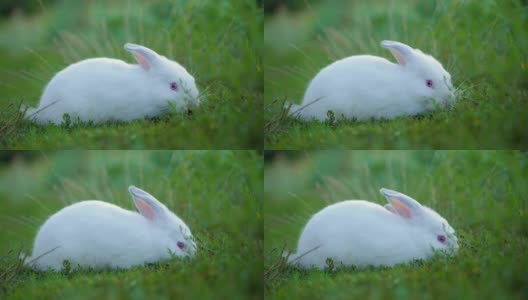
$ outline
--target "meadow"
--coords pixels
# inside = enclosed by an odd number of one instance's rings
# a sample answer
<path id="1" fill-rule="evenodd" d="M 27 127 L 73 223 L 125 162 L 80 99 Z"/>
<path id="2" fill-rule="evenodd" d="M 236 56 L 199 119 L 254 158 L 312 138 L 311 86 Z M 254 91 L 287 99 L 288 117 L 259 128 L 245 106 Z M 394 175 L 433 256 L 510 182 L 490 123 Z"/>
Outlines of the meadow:
<path id="1" fill-rule="evenodd" d="M 528 121 L 528 45 L 527 34 L 528 8 L 525 1 L 420 1 L 416 0 L 406 1 L 339 1 L 296 1 L 296 10 L 278 9 L 266 15 L 264 37 L 265 62 L 264 67 L 264 95 L 265 149 L 325 149 L 517 149 L 528 146 L 528 135 L 525 129 Z M 383 120 L 358 121 L 329 119 L 325 122 L 301 122 L 288 115 L 287 102 L 300 104 L 307 85 L 320 69 L 334 61 L 351 55 L 372 54 L 395 61 L 390 52 L 379 45 L 384 39 L 401 41 L 436 57 L 451 75 L 457 91 L 457 101 L 451 109 L 443 109 L 413 117 L 401 117 L 391 121 Z"/>
<path id="2" fill-rule="evenodd" d="M 526 275 L 528 238 L 528 198 L 528 157 L 525 152 L 511 151 L 331 151 L 296 152 L 280 151 L 265 165 L 264 186 L 264 263 L 266 299 L 525 299 L 528 295 L 528 283 Z M 401 191 L 440 213 L 456 231 L 460 247 L 455 257 L 438 255 L 429 260 L 422 260 L 389 268 L 376 268 L 358 269 L 350 267 L 327 268 L 323 271 L 297 269 L 286 264 L 282 256 L 290 252 L 296 252 L 297 241 L 304 225 L 313 214 L 329 204 L 348 199 L 361 199 L 383 204 L 387 201 L 378 192 L 381 186 Z"/>
<path id="3" fill-rule="evenodd" d="M 0 147 L 4 149 L 250 149 L 263 148 L 263 79 L 262 58 L 263 12 L 254 0 L 216 1 L 199 0 L 161 1 L 118 0 L 114 1 L 42 1 L 30 13 L 24 9 L 16 10 L 0 19 Z M 142 44 L 180 63 L 194 76 L 201 95 L 202 104 L 190 114 L 173 111 L 157 118 L 138 120 L 128 123 L 113 122 L 100 125 L 83 122 L 67 122 L 61 126 L 38 126 L 24 120 L 20 110 L 22 105 L 37 106 L 44 87 L 54 74 L 72 63 L 91 57 L 111 57 L 135 63 L 133 57 L 122 48 L 126 42 Z"/>
<path id="4" fill-rule="evenodd" d="M 255 151 L 60 151 L 43 153 L 35 152 L 23 153 L 1 152 L 0 172 L 0 299 L 161 299 L 260 299 L 263 291 L 262 270 L 262 246 L 263 240 L 261 207 L 263 166 L 262 157 Z M 40 225 L 54 212 L 71 203 L 88 199 L 97 199 L 116 204 L 127 209 L 136 210 L 127 189 L 128 185 L 135 185 L 148 191 L 179 216 L 188 225 L 197 241 L 198 250 L 194 259 L 174 259 L 127 270 L 101 271 L 86 269 L 75 270 L 66 268 L 59 272 L 36 272 L 19 264 L 18 252 L 31 253 L 33 240 Z"/>

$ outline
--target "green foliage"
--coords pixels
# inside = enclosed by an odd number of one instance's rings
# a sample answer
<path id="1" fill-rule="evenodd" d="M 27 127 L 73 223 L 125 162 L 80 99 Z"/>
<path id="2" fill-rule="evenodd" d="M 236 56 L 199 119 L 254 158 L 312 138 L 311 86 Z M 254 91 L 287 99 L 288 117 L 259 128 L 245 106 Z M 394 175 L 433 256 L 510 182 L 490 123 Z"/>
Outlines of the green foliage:
<path id="1" fill-rule="evenodd" d="M 527 31 L 528 10 L 517 1 L 414 1 L 407 1 L 354 1 L 324 2 L 294 14 L 282 13 L 266 19 L 264 36 L 266 57 L 265 78 L 265 148 L 270 149 L 312 149 L 316 148 L 393 149 L 425 148 L 456 149 L 522 148 L 528 144 L 528 136 L 525 129 L 528 118 L 528 62 L 525 55 L 528 51 Z M 453 109 L 436 111 L 416 118 L 401 118 L 391 121 L 372 121 L 360 123 L 352 121 L 336 122 L 330 126 L 316 122 L 300 123 L 290 118 L 282 118 L 284 108 L 279 104 L 284 100 L 300 103 L 307 85 L 320 69 L 334 61 L 348 56 L 365 53 L 382 56 L 394 61 L 389 52 L 379 46 L 382 39 L 400 40 L 435 56 L 451 74 L 458 91 L 458 99 Z"/>
<path id="2" fill-rule="evenodd" d="M 72 63 L 90 57 L 112 57 L 134 62 L 133 58 L 123 48 L 124 42 L 133 42 L 147 45 L 161 54 L 179 62 L 196 77 L 198 88 L 203 96 L 201 107 L 193 112 L 193 117 L 178 115 L 162 118 L 163 122 L 153 123 L 148 120 L 138 121 L 128 124 L 107 124 L 96 126 L 81 124 L 64 128 L 52 126 L 41 127 L 25 122 L 19 125 L 14 133 L 8 136 L 0 135 L 0 140 L 5 148 L 11 149 L 76 148 L 105 149 L 110 148 L 171 148 L 199 149 L 203 148 L 238 149 L 263 148 L 263 108 L 262 35 L 263 14 L 253 0 L 219 1 L 194 0 L 190 1 L 64 1 L 48 7 L 38 17 L 9 20 L 0 27 L 0 79 L 3 87 L 0 91 L 0 111 L 9 103 L 23 100 L 31 106 L 36 106 L 44 86 L 55 73 Z M 58 29 L 68 27 L 68 31 Z"/>
<path id="3" fill-rule="evenodd" d="M 25 109 L 22 109 L 22 104 L 20 103 L 17 105 L 10 101 L 4 109 L 0 111 L 0 137 L 8 138 L 14 135 L 18 127 L 22 124 L 24 117 Z M 4 141 L 0 140 L 0 144 Z"/>
<path id="4" fill-rule="evenodd" d="M 264 182 L 264 244 L 265 294 L 267 299 L 317 298 L 346 299 L 437 299 L 440 294 L 442 299 L 524 299 L 528 293 L 528 283 L 525 270 L 528 260 L 524 250 L 528 245 L 528 200 L 525 196 L 528 192 L 528 157 L 526 153 L 515 151 L 321 151 L 306 152 L 304 156 L 291 159 L 278 154 L 274 161 L 266 166 Z M 371 268 L 360 270 L 350 267 L 324 270 L 299 270 L 282 263 L 281 250 L 295 252 L 297 240 L 304 225 L 313 214 L 329 204 L 348 199 L 363 199 L 382 204 L 386 201 L 377 191 L 382 187 L 391 188 L 405 193 L 437 211 L 447 219 L 456 232 L 460 247 L 456 257 L 437 256 L 430 260 L 399 265 L 393 268 Z"/>
<path id="5" fill-rule="evenodd" d="M 286 8 L 293 11 L 301 9 L 302 7 L 306 5 L 307 1 L 305 0 L 259 0 L 259 2 L 263 2 L 264 6 L 264 12 L 267 14 L 271 14 L 282 8 L 282 9 Z M 319 2 L 319 0 L 310 0 L 309 3 L 314 3 Z M 328 1 L 337 1 L 335 0 L 325 0 Z"/>
<path id="6" fill-rule="evenodd" d="M 27 14 L 35 13 L 41 7 L 41 3 L 49 4 L 54 2 L 56 0 L 0 0 L 0 16 L 8 16 L 14 13 L 18 14 L 22 13 Z"/>
<path id="7" fill-rule="evenodd" d="M 14 159 L 8 164 L 0 167 L 0 298 L 25 299 L 32 298 L 47 299 L 98 298 L 104 299 L 145 298 L 168 299 L 182 298 L 193 299 L 227 298 L 232 299 L 259 299 L 262 292 L 262 242 L 263 238 L 261 208 L 263 165 L 261 156 L 253 151 L 60 151 L 40 155 L 39 159 L 26 160 L 24 155 Z M 118 271 L 103 271 L 66 269 L 59 273 L 44 273 L 17 267 L 18 250 L 29 253 L 38 228 L 51 214 L 68 204 L 86 199 L 99 199 L 116 204 L 127 209 L 136 210 L 126 189 L 131 184 L 144 188 L 165 204 L 188 224 L 197 240 L 198 250 L 196 257 L 192 260 L 175 258 L 169 261 Z"/>

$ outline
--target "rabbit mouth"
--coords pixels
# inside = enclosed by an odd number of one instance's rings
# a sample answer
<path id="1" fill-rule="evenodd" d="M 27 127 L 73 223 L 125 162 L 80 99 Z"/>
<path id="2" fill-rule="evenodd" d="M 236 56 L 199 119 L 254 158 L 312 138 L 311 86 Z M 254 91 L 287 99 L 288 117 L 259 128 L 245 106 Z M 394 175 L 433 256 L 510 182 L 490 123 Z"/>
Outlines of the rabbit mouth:
<path id="1" fill-rule="evenodd" d="M 200 103 L 200 99 L 199 96 L 195 97 L 188 95 L 185 100 L 186 106 L 190 109 L 198 107 Z"/>
<path id="2" fill-rule="evenodd" d="M 444 101 L 443 104 L 443 108 L 447 109 L 451 109 L 453 106 L 454 105 L 452 101 Z"/>
<path id="3" fill-rule="evenodd" d="M 449 109 L 453 108 L 454 104 L 456 100 L 456 96 L 454 92 L 450 92 L 447 96 L 443 102 L 443 104 L 444 108 L 448 108 Z"/>

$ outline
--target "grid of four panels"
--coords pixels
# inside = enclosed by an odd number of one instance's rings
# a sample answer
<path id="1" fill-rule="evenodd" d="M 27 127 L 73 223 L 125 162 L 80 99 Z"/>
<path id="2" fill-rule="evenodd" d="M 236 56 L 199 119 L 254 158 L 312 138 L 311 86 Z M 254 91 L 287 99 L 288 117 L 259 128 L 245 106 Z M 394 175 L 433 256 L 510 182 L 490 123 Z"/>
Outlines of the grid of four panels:
<path id="1" fill-rule="evenodd" d="M 0 299 L 348 299 L 527 299 L 528 195 L 528 100 L 526 23 L 528 6 L 525 1 L 311 0 L 201 0 L 29 1 L 5 0 L 0 9 Z"/>

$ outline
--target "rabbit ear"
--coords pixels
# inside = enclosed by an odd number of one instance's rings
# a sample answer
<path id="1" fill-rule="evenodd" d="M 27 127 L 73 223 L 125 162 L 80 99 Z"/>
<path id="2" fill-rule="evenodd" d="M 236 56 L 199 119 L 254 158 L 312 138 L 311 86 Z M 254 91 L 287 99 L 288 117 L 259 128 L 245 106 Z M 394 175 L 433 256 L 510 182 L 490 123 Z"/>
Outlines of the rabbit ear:
<path id="1" fill-rule="evenodd" d="M 385 208 L 391 212 L 393 213 L 398 214 L 398 213 L 391 204 L 385 204 L 384 207 Z"/>
<path id="2" fill-rule="evenodd" d="M 408 196 L 398 192 L 388 189 L 383 188 L 379 190 L 381 194 L 386 197 L 390 204 L 385 205 L 385 208 L 394 213 L 406 218 L 411 218 L 416 215 L 420 213 L 422 206 L 415 200 Z"/>
<path id="3" fill-rule="evenodd" d="M 126 43 L 124 46 L 125 50 L 131 52 L 135 57 L 137 61 L 144 70 L 148 71 L 158 60 L 158 54 L 152 50 L 148 48 L 143 46 L 130 43 Z"/>
<path id="4" fill-rule="evenodd" d="M 393 55 L 397 60 L 400 65 L 405 65 L 414 58 L 414 50 L 410 47 L 409 46 L 399 42 L 393 41 L 385 40 L 381 42 L 381 46 L 390 50 Z"/>
<path id="5" fill-rule="evenodd" d="M 152 221 L 157 221 L 165 216 L 165 209 L 163 205 L 156 199 L 148 193 L 134 186 L 130 186 L 128 189 L 133 198 L 134 203 L 136 207 L 140 213 L 142 215 L 146 218 Z"/>

